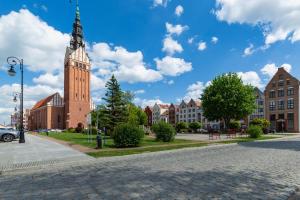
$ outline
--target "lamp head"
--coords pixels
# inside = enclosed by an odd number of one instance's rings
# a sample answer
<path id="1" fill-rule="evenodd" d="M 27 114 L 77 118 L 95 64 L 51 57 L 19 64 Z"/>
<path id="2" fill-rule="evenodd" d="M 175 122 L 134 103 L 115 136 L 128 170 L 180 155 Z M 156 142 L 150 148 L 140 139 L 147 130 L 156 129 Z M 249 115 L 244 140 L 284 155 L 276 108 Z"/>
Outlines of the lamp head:
<path id="1" fill-rule="evenodd" d="M 11 76 L 15 76 L 16 74 L 16 70 L 15 72 L 14 66 L 11 65 L 9 70 L 8 71 L 8 75 Z"/>

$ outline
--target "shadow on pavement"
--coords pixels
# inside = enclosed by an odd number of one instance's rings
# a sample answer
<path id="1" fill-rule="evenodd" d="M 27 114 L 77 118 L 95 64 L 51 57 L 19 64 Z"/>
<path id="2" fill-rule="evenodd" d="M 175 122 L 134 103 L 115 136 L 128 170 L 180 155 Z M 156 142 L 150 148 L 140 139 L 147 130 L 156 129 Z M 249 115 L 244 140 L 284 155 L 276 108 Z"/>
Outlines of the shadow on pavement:
<path id="1" fill-rule="evenodd" d="M 55 173 L 40 173 L 10 177 L 0 177 L 0 199 L 85 199 L 89 198 L 96 199 L 193 199 L 261 199 L 283 199 L 288 195 L 286 189 L 288 185 L 283 185 L 277 182 L 281 177 L 274 178 L 265 173 L 261 173 L 256 171 L 242 171 L 227 169 L 213 169 L 209 171 L 194 172 L 184 171 L 177 172 L 167 171 L 151 171 L 150 169 L 132 166 L 132 167 L 110 167 L 106 165 L 105 167 L 95 166 L 84 168 L 75 168 L 68 170 Z M 20 193 L 15 191 L 23 191 Z"/>
<path id="2" fill-rule="evenodd" d="M 278 141 L 260 142 L 253 142 L 243 143 L 239 143 L 240 146 L 247 147 L 261 148 L 270 149 L 290 150 L 296 151 L 300 151 L 300 141 L 294 141 L 296 140 L 290 141 L 286 140 L 288 141 Z"/>

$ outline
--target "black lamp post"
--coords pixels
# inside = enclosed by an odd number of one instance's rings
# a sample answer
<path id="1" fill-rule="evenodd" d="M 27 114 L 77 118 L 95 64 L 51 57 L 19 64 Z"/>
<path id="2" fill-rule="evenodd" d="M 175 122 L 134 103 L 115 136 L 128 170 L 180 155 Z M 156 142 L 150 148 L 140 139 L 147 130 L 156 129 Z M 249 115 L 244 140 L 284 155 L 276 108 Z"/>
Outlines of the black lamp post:
<path id="1" fill-rule="evenodd" d="M 24 127 L 23 120 L 23 87 L 24 89 L 23 80 L 23 73 L 24 75 L 23 68 L 23 59 L 20 59 L 16 57 L 8 57 L 7 59 L 7 63 L 11 66 L 10 67 L 8 71 L 8 75 L 10 76 L 14 76 L 16 75 L 15 66 L 18 65 L 20 66 L 21 76 L 21 85 L 20 102 L 20 134 L 19 143 L 25 143 Z M 15 96 L 15 98 L 14 101 L 16 98 Z"/>

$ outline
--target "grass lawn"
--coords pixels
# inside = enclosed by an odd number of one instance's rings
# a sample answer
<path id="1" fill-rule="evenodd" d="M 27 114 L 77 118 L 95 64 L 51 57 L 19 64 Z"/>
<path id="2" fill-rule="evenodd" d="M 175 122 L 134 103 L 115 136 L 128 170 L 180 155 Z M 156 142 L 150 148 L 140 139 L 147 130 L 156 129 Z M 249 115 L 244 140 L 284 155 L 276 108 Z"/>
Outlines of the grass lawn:
<path id="1" fill-rule="evenodd" d="M 216 140 L 214 141 L 193 141 L 189 140 L 177 139 L 170 143 L 166 143 L 157 141 L 153 137 L 145 136 L 142 142 L 140 147 L 134 148 L 115 148 L 114 144 L 112 139 L 108 137 L 105 141 L 104 148 L 96 152 L 91 152 L 86 154 L 95 157 L 104 157 L 119 156 L 152 152 L 162 151 L 169 150 L 186 148 L 193 147 L 200 147 L 215 144 L 226 144 L 247 142 L 251 142 L 261 140 L 266 140 L 279 138 L 284 136 L 270 136 L 266 135 L 256 139 L 244 137 L 239 137 L 231 140 L 221 141 Z M 85 146 L 91 148 L 96 148 L 96 137 L 94 134 L 90 143 L 88 140 L 88 136 L 84 134 L 72 133 L 49 133 L 48 136 L 56 139 L 65 141 L 74 144 Z M 45 132 L 40 134 L 46 136 Z"/>
<path id="2" fill-rule="evenodd" d="M 89 137 L 85 134 L 71 133 L 58 133 L 51 132 L 48 136 L 56 139 L 61 140 L 72 143 L 73 144 L 77 144 L 91 148 L 95 148 L 96 146 L 96 135 L 93 135 L 91 140 L 89 143 L 88 138 Z M 167 145 L 178 145 L 185 144 L 198 143 L 202 143 L 204 142 L 179 139 L 175 139 L 172 143 L 168 143 L 157 141 L 153 137 L 145 136 L 141 143 L 140 147 L 147 147 Z M 105 137 L 105 142 L 103 147 L 105 147 L 102 149 L 116 149 L 114 145 L 114 143 L 112 139 L 106 136 Z M 47 137 L 46 133 L 42 133 L 40 134 Z"/>

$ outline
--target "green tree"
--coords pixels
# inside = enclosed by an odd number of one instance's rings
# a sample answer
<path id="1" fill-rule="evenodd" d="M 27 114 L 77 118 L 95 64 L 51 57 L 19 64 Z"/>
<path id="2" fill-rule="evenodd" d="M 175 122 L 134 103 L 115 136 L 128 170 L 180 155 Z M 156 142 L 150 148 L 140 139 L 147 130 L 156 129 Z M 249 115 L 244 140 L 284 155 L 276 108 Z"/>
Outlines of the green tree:
<path id="1" fill-rule="evenodd" d="M 147 116 L 142 109 L 132 104 L 129 104 L 128 107 L 129 112 L 128 110 L 129 115 L 128 116 L 128 120 L 127 120 L 129 124 L 133 124 L 137 126 L 140 125 L 146 125 L 147 121 Z"/>
<path id="2" fill-rule="evenodd" d="M 184 129 L 187 129 L 188 127 L 187 123 L 183 122 L 178 122 L 176 125 L 176 131 L 179 132 Z"/>
<path id="3" fill-rule="evenodd" d="M 106 93 L 104 98 L 102 99 L 106 102 L 105 115 L 107 119 L 107 126 L 108 130 L 113 131 L 117 124 L 124 122 L 125 122 L 126 119 L 128 114 L 127 111 L 127 107 L 126 102 L 125 102 L 123 97 L 123 93 L 117 80 L 113 74 L 111 78 L 106 84 Z"/>
<path id="4" fill-rule="evenodd" d="M 196 131 L 202 127 L 201 123 L 197 122 L 193 122 L 189 124 L 189 128 L 195 132 L 198 132 Z"/>
<path id="5" fill-rule="evenodd" d="M 135 97 L 134 93 L 130 91 L 125 91 L 124 93 L 123 91 L 123 96 L 122 96 L 124 103 L 128 105 L 129 104 L 133 104 L 133 101 Z"/>
<path id="6" fill-rule="evenodd" d="M 97 109 L 93 112 L 92 113 L 92 125 L 96 127 L 97 125 L 97 116 L 98 118 L 98 129 L 104 129 L 102 128 L 107 127 L 108 123 L 107 115 L 106 114 L 105 115 L 106 109 L 105 105 L 101 105 L 97 106 Z"/>
<path id="7" fill-rule="evenodd" d="M 247 116 L 253 112 L 256 106 L 255 103 L 254 88 L 249 85 L 244 85 L 240 77 L 235 73 L 230 73 L 228 74 L 224 74 L 215 78 L 212 82 L 212 84 L 205 89 L 203 94 L 201 98 L 202 102 L 203 109 L 204 115 L 208 120 L 224 120 L 227 129 L 231 120 L 239 120 Z"/>

